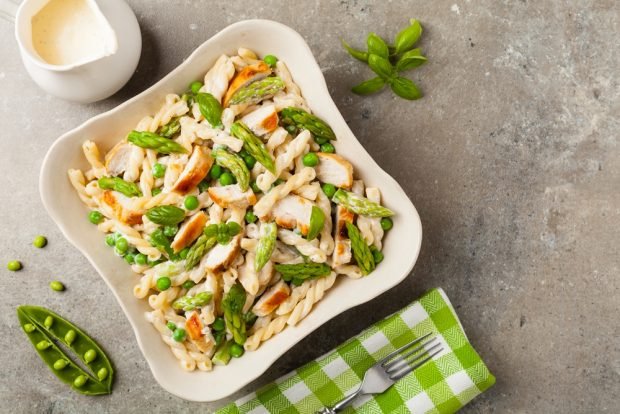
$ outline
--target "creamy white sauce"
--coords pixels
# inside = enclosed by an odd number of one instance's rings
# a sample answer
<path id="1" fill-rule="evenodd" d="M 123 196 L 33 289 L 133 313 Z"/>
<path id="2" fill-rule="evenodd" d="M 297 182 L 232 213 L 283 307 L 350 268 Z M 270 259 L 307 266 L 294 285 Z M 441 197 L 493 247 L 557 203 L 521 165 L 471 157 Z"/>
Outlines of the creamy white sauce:
<path id="1" fill-rule="evenodd" d="M 32 29 L 32 41 L 34 49 L 45 62 L 56 65 L 67 65 L 86 61 L 104 54 L 106 42 L 106 33 L 101 22 L 86 0 L 50 0 L 40 11 L 33 16 L 31 21 Z"/>

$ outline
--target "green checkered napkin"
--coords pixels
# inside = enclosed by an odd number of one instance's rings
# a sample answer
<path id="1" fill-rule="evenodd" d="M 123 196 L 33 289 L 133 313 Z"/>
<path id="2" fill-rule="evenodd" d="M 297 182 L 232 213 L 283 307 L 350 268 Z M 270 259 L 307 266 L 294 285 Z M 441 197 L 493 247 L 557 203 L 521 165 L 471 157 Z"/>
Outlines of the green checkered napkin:
<path id="1" fill-rule="evenodd" d="M 326 406 L 330 406 L 358 387 L 367 369 L 380 359 L 395 349 L 431 331 L 437 334 L 438 338 L 444 345 L 444 350 L 430 361 L 402 379 L 381 395 L 359 397 L 344 413 L 454 413 L 478 395 L 494 384 L 495 379 L 468 340 L 453 308 L 442 289 L 433 289 L 417 301 L 374 325 L 327 354 L 249 395 L 217 411 L 217 414 L 299 413 L 310 414 Z"/>

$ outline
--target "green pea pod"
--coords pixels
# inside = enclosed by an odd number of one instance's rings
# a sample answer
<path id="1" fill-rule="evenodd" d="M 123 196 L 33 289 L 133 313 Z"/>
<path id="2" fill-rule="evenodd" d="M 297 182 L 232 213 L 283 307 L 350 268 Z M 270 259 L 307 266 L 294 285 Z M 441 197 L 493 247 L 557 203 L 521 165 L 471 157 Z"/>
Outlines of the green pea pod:
<path id="1" fill-rule="evenodd" d="M 346 222 L 346 225 L 349 238 L 351 241 L 351 248 L 355 259 L 363 275 L 369 275 L 375 268 L 375 263 L 373 255 L 363 236 L 357 227 L 351 223 Z"/>
<path id="2" fill-rule="evenodd" d="M 203 291 L 199 293 L 194 296 L 185 296 L 181 297 L 174 301 L 172 305 L 173 309 L 177 310 L 190 311 L 195 309 L 198 307 L 202 307 L 209 303 L 213 296 L 212 292 Z"/>
<path id="3" fill-rule="evenodd" d="M 318 236 L 319 232 L 323 229 L 325 220 L 325 215 L 323 211 L 318 206 L 313 206 L 311 211 L 311 215 L 310 219 L 309 228 L 306 238 L 308 240 L 312 240 Z"/>
<path id="4" fill-rule="evenodd" d="M 231 134 L 244 142 L 244 149 L 270 172 L 275 175 L 276 173 L 274 160 L 259 137 L 257 137 L 242 121 L 237 121 L 231 126 L 230 131 Z"/>
<path id="5" fill-rule="evenodd" d="M 253 82 L 239 89 L 231 98 L 228 105 L 242 104 L 256 104 L 269 97 L 274 95 L 285 88 L 285 85 L 282 79 L 276 76 L 271 76 Z"/>
<path id="6" fill-rule="evenodd" d="M 338 189 L 332 198 L 332 201 L 346 208 L 354 213 L 370 217 L 386 217 L 394 215 L 394 212 L 357 194 L 340 189 Z"/>
<path id="7" fill-rule="evenodd" d="M 246 293 L 244 289 L 240 284 L 236 283 L 230 289 L 224 296 L 221 303 L 222 310 L 224 311 L 224 318 L 226 326 L 233 336 L 233 340 L 240 345 L 244 345 L 246 338 L 246 326 L 243 314 L 243 307 L 246 301 Z"/>
<path id="8" fill-rule="evenodd" d="M 403 54 L 399 59 L 396 64 L 396 70 L 400 72 L 418 67 L 427 62 L 427 58 L 421 55 L 421 50 L 418 48 L 407 51 Z"/>
<path id="9" fill-rule="evenodd" d="M 395 50 L 395 54 L 400 54 L 412 48 L 414 44 L 418 41 L 422 34 L 423 29 L 420 23 L 414 19 L 410 20 L 411 25 L 399 32 L 395 38 L 394 44 Z"/>
<path id="10" fill-rule="evenodd" d="M 157 206 L 147 210 L 146 215 L 149 220 L 157 224 L 171 226 L 175 225 L 183 221 L 185 217 L 185 211 L 177 206 L 171 205 L 164 205 L 162 206 Z"/>
<path id="11" fill-rule="evenodd" d="M 395 75 L 395 71 L 392 65 L 389 60 L 381 56 L 371 53 L 369 56 L 368 63 L 372 71 L 378 75 L 385 80 L 389 82 L 393 79 Z"/>
<path id="12" fill-rule="evenodd" d="M 196 103 L 197 101 L 201 113 L 213 128 L 221 128 L 223 125 L 221 121 L 222 114 L 223 110 L 221 104 L 214 96 L 209 93 L 199 93 L 195 95 Z"/>
<path id="13" fill-rule="evenodd" d="M 227 150 L 223 147 L 216 147 L 211 153 L 217 164 L 222 167 L 229 169 L 236 179 L 242 191 L 246 191 L 249 187 L 250 179 L 250 173 L 243 159 L 239 156 Z"/>
<path id="14" fill-rule="evenodd" d="M 157 134 L 164 137 L 169 139 L 178 133 L 179 133 L 181 128 L 179 119 L 180 118 L 176 117 L 166 124 L 162 126 L 158 129 Z"/>
<path id="15" fill-rule="evenodd" d="M 266 223 L 261 226 L 261 236 L 256 247 L 255 266 L 255 271 L 259 272 L 264 266 L 270 258 L 275 247 L 277 236 L 277 227 L 276 223 Z"/>
<path id="16" fill-rule="evenodd" d="M 36 306 L 22 305 L 17 308 L 17 314 L 20 324 L 41 358 L 61 381 L 69 385 L 77 392 L 88 395 L 110 394 L 112 388 L 113 374 L 112 364 L 104 352 L 97 343 L 78 327 L 50 310 Z M 55 342 L 62 342 L 74 355 L 68 356 L 63 349 L 58 346 Z M 89 370 L 85 370 L 72 361 L 76 358 L 80 359 Z"/>
<path id="17" fill-rule="evenodd" d="M 366 95 L 374 93 L 380 90 L 385 86 L 385 82 L 383 78 L 379 77 L 376 77 L 369 80 L 363 82 L 357 85 L 352 88 L 352 92 L 359 95 Z"/>
<path id="18" fill-rule="evenodd" d="M 393 92 L 402 98 L 410 100 L 415 100 L 420 99 L 423 95 L 421 91 L 417 87 L 414 82 L 406 78 L 402 77 L 397 77 L 391 82 L 390 86 Z"/>
<path id="19" fill-rule="evenodd" d="M 210 237 L 205 235 L 201 235 L 192 246 L 189 251 L 186 258 L 185 266 L 186 270 L 190 270 L 198 264 L 202 258 L 217 242 L 217 237 Z"/>
<path id="20" fill-rule="evenodd" d="M 331 269 L 330 266 L 324 263 L 320 263 L 308 262 L 309 263 L 289 264 L 276 264 L 275 267 L 276 271 L 280 272 L 285 280 L 288 278 L 299 278 L 303 279 L 305 278 L 325 276 L 331 273 Z"/>
<path id="21" fill-rule="evenodd" d="M 293 107 L 286 107 L 281 112 L 281 120 L 284 125 L 292 125 L 299 129 L 305 129 L 312 133 L 315 138 L 319 138 L 327 140 L 336 140 L 336 135 L 330 126 L 324 121 L 318 117 L 302 109 Z"/>
<path id="22" fill-rule="evenodd" d="M 389 57 L 389 50 L 387 45 L 384 40 L 375 33 L 371 32 L 367 37 L 367 41 L 368 53 L 377 55 L 382 57 L 386 59 Z"/>
<path id="23" fill-rule="evenodd" d="M 349 54 L 356 59 L 361 61 L 365 63 L 368 61 L 368 53 L 360 50 L 357 50 L 353 48 L 343 39 L 341 39 L 342 46 L 346 49 Z"/>
<path id="24" fill-rule="evenodd" d="M 118 177 L 103 177 L 98 180 L 98 186 L 102 189 L 118 191 L 128 197 L 142 196 L 142 193 L 139 188 L 137 184 L 130 182 L 124 180 Z"/>
<path id="25" fill-rule="evenodd" d="M 143 131 L 134 131 L 130 132 L 127 138 L 130 143 L 143 148 L 156 150 L 158 152 L 166 154 L 173 153 L 187 153 L 188 151 L 181 145 L 174 141 L 151 132 Z"/>

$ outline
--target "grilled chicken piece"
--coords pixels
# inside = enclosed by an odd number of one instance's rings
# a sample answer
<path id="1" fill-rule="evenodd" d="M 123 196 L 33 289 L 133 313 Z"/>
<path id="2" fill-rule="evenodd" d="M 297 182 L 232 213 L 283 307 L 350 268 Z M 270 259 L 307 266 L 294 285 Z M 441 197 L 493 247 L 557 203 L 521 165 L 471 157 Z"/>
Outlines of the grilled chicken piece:
<path id="1" fill-rule="evenodd" d="M 256 135 L 261 136 L 269 133 L 275 130 L 278 126 L 279 119 L 274 105 L 264 105 L 242 117 L 242 122 L 250 128 Z"/>
<path id="2" fill-rule="evenodd" d="M 273 311 L 290 296 L 290 287 L 282 280 L 274 285 L 265 292 L 254 306 L 251 312 L 260 317 L 268 315 Z"/>
<path id="3" fill-rule="evenodd" d="M 235 75 L 235 68 L 232 62 L 228 56 L 221 55 L 211 69 L 206 73 L 204 80 L 204 85 L 201 89 L 201 92 L 207 92 L 214 96 L 217 100 L 221 102 L 223 96 L 228 88 L 230 79 Z"/>
<path id="4" fill-rule="evenodd" d="M 171 190 L 181 194 L 185 194 L 198 185 L 205 177 L 209 171 L 214 161 L 208 148 L 197 145 L 196 144 L 187 164 L 178 179 L 173 186 Z"/>
<path id="5" fill-rule="evenodd" d="M 105 166 L 108 172 L 112 176 L 118 176 L 122 174 L 126 169 L 128 167 L 132 152 L 132 145 L 125 141 L 121 141 L 114 146 L 105 156 Z"/>
<path id="6" fill-rule="evenodd" d="M 191 339 L 196 340 L 201 339 L 203 335 L 202 330 L 203 326 L 198 313 L 199 312 L 193 311 L 190 316 L 186 321 L 185 327 Z"/>
<path id="7" fill-rule="evenodd" d="M 244 193 L 238 184 L 219 187 L 209 187 L 208 190 L 209 195 L 214 202 L 223 208 L 227 208 L 233 206 L 244 209 L 251 205 L 253 205 L 258 201 L 253 191 L 249 188 Z"/>
<path id="8" fill-rule="evenodd" d="M 353 166 L 345 159 L 337 154 L 317 152 L 317 156 L 319 157 L 319 163 L 315 168 L 317 177 L 321 182 L 333 184 L 337 187 L 346 188 L 351 188 L 353 181 Z"/>
<path id="9" fill-rule="evenodd" d="M 199 237 L 208 219 L 204 212 L 200 211 L 194 215 L 186 222 L 182 225 L 175 236 L 171 246 L 174 252 L 176 253 L 188 246 Z"/>
<path id="10" fill-rule="evenodd" d="M 103 191 L 102 202 L 109 206 L 113 211 L 116 219 L 126 224 L 131 225 L 142 224 L 142 219 L 143 211 L 135 210 L 133 208 L 133 201 L 128 197 L 120 193 L 109 190 Z"/>
<path id="11" fill-rule="evenodd" d="M 307 235 L 309 228 L 312 209 L 314 204 L 310 201 L 302 197 L 295 195 L 288 195 L 277 202 L 274 206 L 271 213 L 278 225 L 291 230 L 296 228 L 300 230 L 303 235 Z"/>
<path id="12" fill-rule="evenodd" d="M 261 61 L 247 66 L 234 76 L 223 99 L 223 106 L 227 107 L 230 100 L 235 93 L 241 88 L 253 82 L 261 79 L 271 74 L 271 69 L 268 65 Z"/>
<path id="13" fill-rule="evenodd" d="M 240 250 L 240 245 L 241 235 L 237 235 L 227 244 L 223 245 L 218 243 L 215 247 L 208 252 L 206 258 L 205 266 L 210 272 L 219 273 L 223 271 L 233 262 Z"/>
<path id="14" fill-rule="evenodd" d="M 348 263 L 350 262 L 352 257 L 351 252 L 351 242 L 348 238 L 346 226 L 346 222 L 353 223 L 354 217 L 354 213 L 341 206 L 337 206 L 336 211 L 336 221 L 334 238 L 335 244 L 332 261 L 333 261 L 332 265 L 337 266 Z"/>

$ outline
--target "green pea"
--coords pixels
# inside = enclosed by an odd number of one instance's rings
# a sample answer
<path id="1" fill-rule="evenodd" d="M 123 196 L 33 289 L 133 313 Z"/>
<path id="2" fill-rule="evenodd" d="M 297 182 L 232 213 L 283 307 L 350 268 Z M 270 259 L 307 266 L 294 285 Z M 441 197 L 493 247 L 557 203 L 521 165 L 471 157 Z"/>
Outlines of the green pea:
<path id="1" fill-rule="evenodd" d="M 315 137 L 314 140 L 317 144 L 322 145 L 328 142 L 329 142 L 329 140 L 325 138 L 321 137 Z"/>
<path id="2" fill-rule="evenodd" d="M 125 238 L 121 237 L 116 240 L 116 244 L 115 244 L 117 252 L 121 254 L 125 254 L 127 251 L 129 246 L 127 241 Z"/>
<path id="3" fill-rule="evenodd" d="M 116 238 L 117 238 L 116 234 L 110 234 L 106 236 L 105 241 L 106 244 L 111 247 L 114 247 L 116 243 Z"/>
<path id="4" fill-rule="evenodd" d="M 169 330 L 174 331 L 176 328 L 176 324 L 172 322 L 168 322 L 166 325 Z"/>
<path id="5" fill-rule="evenodd" d="M 388 231 L 389 230 L 393 227 L 393 223 L 392 219 L 388 217 L 383 217 L 385 218 L 381 218 L 380 223 L 381 227 L 384 231 Z"/>
<path id="6" fill-rule="evenodd" d="M 178 228 L 177 226 L 169 225 L 165 225 L 163 229 L 163 234 L 168 237 L 174 237 L 176 234 L 178 230 Z"/>
<path id="7" fill-rule="evenodd" d="M 155 163 L 152 169 L 152 173 L 153 177 L 158 178 L 163 178 L 165 174 L 166 168 L 166 166 L 160 163 Z"/>
<path id="8" fill-rule="evenodd" d="M 172 336 L 173 339 L 177 342 L 182 342 L 185 340 L 186 336 L 186 332 L 184 329 L 180 328 L 176 328 L 173 333 Z"/>
<path id="9" fill-rule="evenodd" d="M 102 381 L 108 376 L 108 372 L 107 368 L 103 367 L 97 371 L 97 376 L 100 381 Z"/>
<path id="10" fill-rule="evenodd" d="M 165 276 L 157 279 L 156 284 L 158 290 L 160 291 L 164 291 L 171 287 L 171 280 L 169 277 Z"/>
<path id="11" fill-rule="evenodd" d="M 375 249 L 372 250 L 372 253 L 375 264 L 379 264 L 384 258 L 384 256 L 382 252 L 375 248 Z"/>
<path id="12" fill-rule="evenodd" d="M 83 375 L 79 375 L 79 376 L 75 378 L 73 384 L 76 388 L 80 388 L 85 385 L 85 384 L 87 381 L 87 377 Z"/>
<path id="13" fill-rule="evenodd" d="M 268 65 L 272 67 L 275 66 L 278 60 L 278 59 L 276 56 L 272 55 L 266 55 L 263 59 L 264 62 Z"/>
<path id="14" fill-rule="evenodd" d="M 85 352 L 84 357 L 85 362 L 89 363 L 95 360 L 97 356 L 97 354 L 95 350 L 94 349 L 90 349 Z"/>
<path id="15" fill-rule="evenodd" d="M 135 264 L 135 255 L 131 253 L 127 253 L 124 257 L 124 259 L 127 263 L 131 265 Z"/>
<path id="16" fill-rule="evenodd" d="M 46 246 L 47 244 L 47 240 L 45 236 L 39 235 L 40 236 L 36 236 L 33 242 L 33 245 L 38 248 L 42 248 Z"/>
<path id="17" fill-rule="evenodd" d="M 256 160 L 253 156 L 249 155 L 247 155 L 243 157 L 244 161 L 248 168 L 248 169 L 252 169 L 255 165 L 256 164 Z"/>
<path id="18" fill-rule="evenodd" d="M 51 289 L 55 291 L 60 292 L 65 290 L 65 287 L 63 283 L 59 281 L 51 281 L 49 285 Z"/>
<path id="19" fill-rule="evenodd" d="M 54 362 L 53 367 L 56 370 L 61 370 L 65 368 L 68 364 L 68 361 L 64 359 L 59 359 Z"/>
<path id="20" fill-rule="evenodd" d="M 28 333 L 33 332 L 35 330 L 35 326 L 32 324 L 28 323 L 23 326 L 24 331 Z"/>
<path id="21" fill-rule="evenodd" d="M 189 88 L 193 94 L 198 94 L 203 85 L 203 83 L 199 81 L 195 81 L 190 84 Z"/>
<path id="22" fill-rule="evenodd" d="M 203 231 L 203 233 L 208 237 L 213 237 L 217 235 L 218 233 L 218 225 L 216 224 L 209 224 Z"/>
<path id="23" fill-rule="evenodd" d="M 331 199 L 334 195 L 336 191 L 336 187 L 332 184 L 326 183 L 321 186 L 321 187 L 326 196 Z"/>
<path id="24" fill-rule="evenodd" d="M 254 193 L 259 194 L 263 191 L 258 187 L 256 181 L 252 181 L 250 185 L 251 188 Z"/>
<path id="25" fill-rule="evenodd" d="M 186 280 L 182 285 L 183 288 L 186 289 L 190 289 L 196 285 L 196 283 L 195 282 L 191 280 Z"/>
<path id="26" fill-rule="evenodd" d="M 76 338 L 76 334 L 75 330 L 71 329 L 65 335 L 64 339 L 67 344 L 70 345 L 73 343 Z"/>
<path id="27" fill-rule="evenodd" d="M 319 159 L 316 153 L 310 152 L 306 154 L 305 154 L 302 159 L 303 165 L 307 167 L 314 167 L 319 164 Z"/>
<path id="28" fill-rule="evenodd" d="M 223 172 L 222 167 L 220 167 L 220 166 L 216 164 L 212 166 L 210 171 L 210 175 L 213 179 L 217 179 L 221 176 Z"/>
<path id="29" fill-rule="evenodd" d="M 186 259 L 188 254 L 190 250 L 190 248 L 189 247 L 185 247 L 179 252 L 179 256 L 182 260 Z"/>
<path id="30" fill-rule="evenodd" d="M 256 216 L 253 212 L 254 211 L 250 210 L 246 212 L 245 217 L 245 221 L 248 223 L 253 223 L 257 221 L 257 217 Z"/>
<path id="31" fill-rule="evenodd" d="M 241 230 L 241 226 L 237 223 L 233 221 L 227 223 L 227 230 L 229 235 L 232 236 L 236 236 Z"/>
<path id="32" fill-rule="evenodd" d="M 162 191 L 162 189 L 158 187 L 159 188 L 153 188 L 151 191 L 152 196 L 155 196 L 161 193 Z"/>
<path id="33" fill-rule="evenodd" d="M 12 260 L 14 261 L 9 261 L 7 265 L 7 269 L 11 271 L 18 271 L 22 269 L 22 263 L 16 260 Z"/>
<path id="34" fill-rule="evenodd" d="M 323 143 L 325 144 L 321 144 L 320 147 L 321 152 L 326 153 L 335 153 L 335 148 L 333 144 L 329 143 Z"/>
<path id="35" fill-rule="evenodd" d="M 200 193 L 207 191 L 210 185 L 208 180 L 204 179 L 206 180 L 201 181 L 198 185 L 199 192 L 202 192 Z"/>
<path id="36" fill-rule="evenodd" d="M 221 174 L 219 178 L 219 181 L 222 186 L 232 185 L 234 182 L 234 178 L 232 174 L 228 172 L 225 172 Z"/>
<path id="37" fill-rule="evenodd" d="M 51 346 L 51 344 L 50 342 L 46 340 L 42 340 L 36 344 L 36 348 L 39 350 L 44 350 Z"/>
<path id="38" fill-rule="evenodd" d="M 225 328 L 225 322 L 223 318 L 221 317 L 217 317 L 212 324 L 212 329 L 216 331 L 223 331 Z"/>
<path id="39" fill-rule="evenodd" d="M 94 210 L 90 212 L 89 211 L 88 217 L 89 221 L 93 224 L 98 224 L 102 222 L 104 218 L 104 216 L 99 212 Z"/>
<path id="40" fill-rule="evenodd" d="M 235 358 L 240 358 L 244 353 L 244 347 L 236 343 L 233 343 L 230 348 L 230 352 L 231 356 Z"/>
<path id="41" fill-rule="evenodd" d="M 134 259 L 135 263 L 141 266 L 143 266 L 147 264 L 148 263 L 148 259 L 147 256 L 141 253 L 139 253 L 135 255 Z"/>
<path id="42" fill-rule="evenodd" d="M 193 210 L 197 208 L 198 208 L 199 204 L 198 198 L 193 195 L 191 195 L 186 197 L 184 201 L 184 205 L 187 210 Z"/>
<path id="43" fill-rule="evenodd" d="M 44 321 L 44 326 L 49 329 L 53 325 L 54 321 L 54 320 L 52 316 L 47 316 Z"/>

